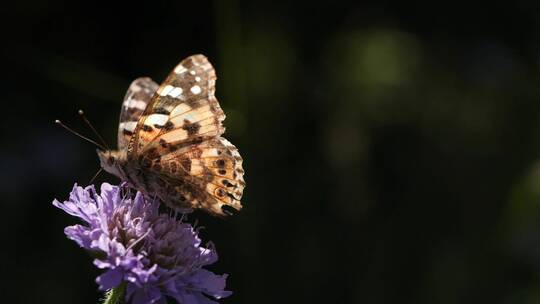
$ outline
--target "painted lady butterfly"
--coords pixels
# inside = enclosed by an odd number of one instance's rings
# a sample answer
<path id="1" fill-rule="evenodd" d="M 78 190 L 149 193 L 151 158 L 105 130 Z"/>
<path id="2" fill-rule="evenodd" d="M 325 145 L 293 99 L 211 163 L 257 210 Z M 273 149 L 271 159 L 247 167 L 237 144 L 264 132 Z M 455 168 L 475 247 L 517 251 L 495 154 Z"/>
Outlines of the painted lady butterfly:
<path id="1" fill-rule="evenodd" d="M 160 86 L 148 78 L 139 78 L 132 82 L 124 99 L 121 111 L 118 133 L 118 150 L 97 151 L 103 169 L 127 182 L 133 187 L 150 196 L 156 196 L 168 206 L 173 209 L 185 212 L 200 208 L 215 216 L 224 216 L 230 214 L 230 207 L 239 211 L 242 207 L 240 202 L 245 184 L 243 177 L 242 159 L 236 147 L 220 135 L 226 130 L 222 125 L 225 115 L 214 95 L 216 77 L 214 69 L 204 55 L 192 55 L 177 65 Z"/>

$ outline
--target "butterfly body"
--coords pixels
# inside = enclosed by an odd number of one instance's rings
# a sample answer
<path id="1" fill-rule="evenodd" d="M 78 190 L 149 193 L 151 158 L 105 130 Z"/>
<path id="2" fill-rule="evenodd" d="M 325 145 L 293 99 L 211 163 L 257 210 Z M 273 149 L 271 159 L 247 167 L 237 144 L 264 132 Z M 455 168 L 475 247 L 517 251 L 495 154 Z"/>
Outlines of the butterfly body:
<path id="1" fill-rule="evenodd" d="M 227 214 L 222 207 L 228 206 L 240 211 L 242 207 L 240 202 L 245 184 L 243 177 L 242 160 L 236 148 L 231 143 L 221 136 L 225 130 L 222 124 L 225 116 L 214 95 L 216 78 L 214 69 L 203 55 L 193 55 L 182 61 L 160 86 L 148 78 L 139 78 L 132 83 L 125 97 L 120 118 L 118 137 L 119 150 L 113 151 L 97 151 L 102 167 L 108 172 L 127 182 L 134 188 L 150 196 L 155 196 L 171 208 L 184 212 L 199 208 L 219 217 Z"/>

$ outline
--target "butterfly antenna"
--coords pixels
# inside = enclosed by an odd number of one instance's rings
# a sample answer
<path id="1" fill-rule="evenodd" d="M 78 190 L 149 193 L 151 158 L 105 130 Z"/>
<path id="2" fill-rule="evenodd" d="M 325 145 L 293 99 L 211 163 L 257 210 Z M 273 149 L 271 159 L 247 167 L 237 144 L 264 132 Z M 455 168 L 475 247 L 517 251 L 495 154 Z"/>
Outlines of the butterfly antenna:
<path id="1" fill-rule="evenodd" d="M 92 183 L 103 170 L 103 168 L 100 168 L 92 178 L 88 184 L 92 184 Z"/>
<path id="2" fill-rule="evenodd" d="M 64 124 L 59 120 L 55 120 L 55 123 L 59 125 L 71 133 L 93 144 L 100 148 L 102 150 L 107 150 L 104 146 L 87 137 L 86 137 L 70 128 Z"/>
<path id="3" fill-rule="evenodd" d="M 83 110 L 79 110 L 78 113 L 84 121 L 90 128 L 98 138 L 101 142 L 103 146 L 107 148 L 107 150 L 110 150 L 109 146 L 107 144 L 100 134 L 97 131 L 90 122 L 85 115 Z"/>

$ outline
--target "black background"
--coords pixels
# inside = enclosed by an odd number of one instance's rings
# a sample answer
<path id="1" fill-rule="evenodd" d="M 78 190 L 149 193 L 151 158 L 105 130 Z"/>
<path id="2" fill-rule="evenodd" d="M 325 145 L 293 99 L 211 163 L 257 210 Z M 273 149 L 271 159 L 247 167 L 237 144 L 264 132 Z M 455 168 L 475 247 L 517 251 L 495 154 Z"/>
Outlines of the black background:
<path id="1" fill-rule="evenodd" d="M 53 198 L 66 199 L 74 182 L 86 185 L 99 166 L 94 147 L 52 124 L 58 118 L 87 134 L 91 134 L 75 113 L 81 107 L 108 142 L 114 144 L 121 101 L 131 80 L 147 75 L 160 82 L 181 59 L 197 52 L 207 55 L 218 71 L 217 95 L 227 115 L 227 136 L 240 150 L 244 158 L 247 186 L 243 200 L 244 210 L 236 217 L 222 221 L 198 212 L 191 217 L 206 227 L 201 236 L 216 243 L 221 260 L 210 269 L 218 273 L 229 273 L 228 288 L 235 294 L 222 303 L 539 303 L 540 294 L 540 13 L 526 1 L 482 4 L 426 3 L 375 1 L 277 3 L 273 1 L 172 1 L 137 3 L 74 1 L 27 1 L 2 8 L 2 103 L 0 162 L 1 219 L 1 298 L 4 303 L 95 303 L 100 296 L 94 280 L 99 273 L 85 253 L 63 235 L 63 227 L 78 222 L 51 205 Z M 114 177 L 102 174 L 96 182 L 117 182 Z"/>

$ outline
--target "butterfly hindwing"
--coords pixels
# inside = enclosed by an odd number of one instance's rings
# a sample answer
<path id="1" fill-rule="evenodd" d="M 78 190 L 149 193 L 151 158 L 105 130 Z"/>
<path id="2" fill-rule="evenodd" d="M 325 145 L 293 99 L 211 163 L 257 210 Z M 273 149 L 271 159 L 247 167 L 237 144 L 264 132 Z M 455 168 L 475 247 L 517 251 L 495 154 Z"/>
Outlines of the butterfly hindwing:
<path id="1" fill-rule="evenodd" d="M 118 135 L 118 149 L 122 149 L 126 147 L 130 140 L 133 134 L 140 117 L 150 102 L 152 97 L 157 90 L 159 86 L 149 78 L 145 77 L 141 77 L 133 81 L 129 87 L 123 101 L 119 122 Z"/>
<path id="2" fill-rule="evenodd" d="M 242 207 L 240 202 L 245 184 L 243 177 L 242 159 L 235 146 L 221 136 L 191 145 L 183 145 L 178 149 L 173 145 L 169 146 L 165 145 L 158 149 L 151 149 L 150 153 L 145 155 L 143 162 L 145 168 L 143 173 L 150 177 L 149 182 L 156 195 L 170 207 L 177 210 L 194 209 L 201 208 L 212 214 L 220 216 L 226 215 L 222 208 L 225 204 L 239 211 Z"/>
<path id="3" fill-rule="evenodd" d="M 225 116 L 214 95 L 216 76 L 214 69 L 205 56 L 201 55 L 193 55 L 182 61 L 168 76 L 160 86 L 146 110 L 139 120 L 135 131 L 136 135 L 131 143 L 128 153 L 142 153 L 158 145 L 160 140 L 164 140 L 172 144 L 185 143 L 212 138 L 221 135 L 224 131 L 222 124 Z"/>

